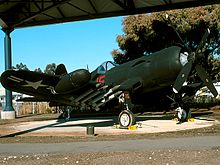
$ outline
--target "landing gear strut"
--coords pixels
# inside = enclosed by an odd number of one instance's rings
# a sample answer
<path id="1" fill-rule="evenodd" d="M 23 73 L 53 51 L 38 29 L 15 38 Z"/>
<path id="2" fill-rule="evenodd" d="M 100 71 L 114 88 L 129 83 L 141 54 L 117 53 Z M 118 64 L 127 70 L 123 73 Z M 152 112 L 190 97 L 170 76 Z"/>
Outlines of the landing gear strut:
<path id="1" fill-rule="evenodd" d="M 132 105 L 129 92 L 125 92 L 122 94 L 123 100 L 122 98 L 123 102 L 123 103 L 126 108 L 126 109 L 122 111 L 119 115 L 118 119 L 120 127 L 122 128 L 126 128 L 135 124 L 135 117 L 133 113 L 132 113 L 130 109 L 132 109 L 133 105 Z"/>
<path id="2" fill-rule="evenodd" d="M 63 112 L 63 119 L 64 117 L 66 121 L 69 121 L 71 117 L 70 115 L 72 111 L 72 108 L 69 106 L 65 106 Z"/>
<path id="3" fill-rule="evenodd" d="M 180 123 L 188 121 L 186 120 L 191 117 L 191 113 L 189 109 L 187 109 L 187 110 L 180 107 L 179 107 L 176 109 L 177 113 L 177 117 Z"/>
<path id="4" fill-rule="evenodd" d="M 183 103 L 182 96 L 181 94 L 176 94 L 172 97 L 169 97 L 168 95 L 169 100 L 170 99 L 174 102 L 177 107 L 175 111 L 177 112 L 178 124 L 185 122 L 189 119 L 187 118 L 191 118 L 191 113 L 190 109 L 187 105 L 187 103 Z"/>

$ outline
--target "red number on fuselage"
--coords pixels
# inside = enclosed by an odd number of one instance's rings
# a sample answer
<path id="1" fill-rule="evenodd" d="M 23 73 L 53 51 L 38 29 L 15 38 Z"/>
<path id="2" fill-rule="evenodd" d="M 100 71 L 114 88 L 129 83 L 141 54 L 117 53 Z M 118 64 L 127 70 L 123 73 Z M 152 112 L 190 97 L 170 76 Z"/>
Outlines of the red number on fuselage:
<path id="1" fill-rule="evenodd" d="M 104 81 L 105 75 L 102 75 L 100 76 L 96 79 L 96 82 L 104 84 L 105 80 Z"/>

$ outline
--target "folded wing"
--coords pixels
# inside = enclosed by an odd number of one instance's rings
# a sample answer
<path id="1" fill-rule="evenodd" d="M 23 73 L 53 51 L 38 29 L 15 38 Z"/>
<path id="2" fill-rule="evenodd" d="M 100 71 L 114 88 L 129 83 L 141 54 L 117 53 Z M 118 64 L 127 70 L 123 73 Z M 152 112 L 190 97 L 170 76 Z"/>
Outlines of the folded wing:
<path id="1" fill-rule="evenodd" d="M 17 92 L 22 93 L 33 96 L 40 96 L 45 97 L 49 96 L 54 93 L 53 92 L 55 87 L 60 80 L 60 77 L 55 75 L 49 75 L 47 74 L 30 71 L 20 70 L 6 70 L 1 76 L 1 82 L 3 86 L 4 87 L 9 90 L 11 90 Z"/>

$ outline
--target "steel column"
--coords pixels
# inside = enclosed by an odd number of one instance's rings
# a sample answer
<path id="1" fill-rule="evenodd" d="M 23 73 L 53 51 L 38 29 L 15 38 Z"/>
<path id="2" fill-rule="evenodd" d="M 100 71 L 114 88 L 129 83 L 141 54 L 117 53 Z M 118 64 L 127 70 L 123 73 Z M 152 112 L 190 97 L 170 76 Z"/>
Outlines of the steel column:
<path id="1" fill-rule="evenodd" d="M 1 29 L 3 30 L 5 34 L 4 43 L 5 59 L 5 70 L 11 69 L 12 67 L 12 59 L 11 46 L 11 42 L 10 33 L 14 30 L 12 29 Z M 5 101 L 6 99 L 5 105 L 5 109 L 4 107 L 3 113 L 6 112 L 4 116 L 2 113 L 1 118 L 9 119 L 14 118 L 15 118 L 15 113 L 12 103 L 12 91 L 6 89 L 5 95 L 6 93 Z M 8 115 L 9 113 L 9 117 Z"/>

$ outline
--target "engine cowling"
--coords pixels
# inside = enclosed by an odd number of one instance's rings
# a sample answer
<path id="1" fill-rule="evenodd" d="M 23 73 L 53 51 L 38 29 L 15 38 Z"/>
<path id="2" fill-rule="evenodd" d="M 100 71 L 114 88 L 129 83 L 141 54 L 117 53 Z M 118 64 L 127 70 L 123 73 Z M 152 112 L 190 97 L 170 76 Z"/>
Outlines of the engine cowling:
<path id="1" fill-rule="evenodd" d="M 88 70 L 84 69 L 78 69 L 68 74 L 64 75 L 58 83 L 55 88 L 55 92 L 60 94 L 64 94 L 72 92 L 77 90 L 81 88 L 87 84 L 90 80 L 91 79 L 91 75 Z"/>

